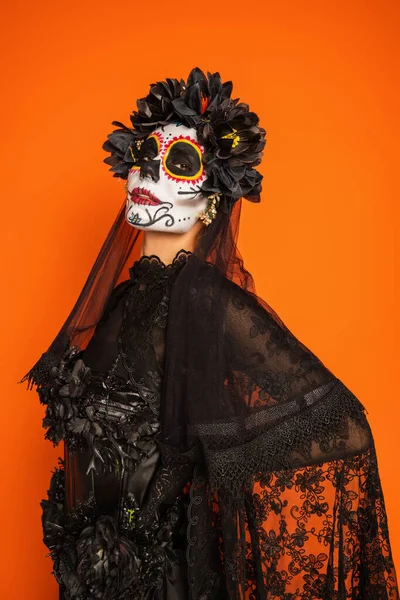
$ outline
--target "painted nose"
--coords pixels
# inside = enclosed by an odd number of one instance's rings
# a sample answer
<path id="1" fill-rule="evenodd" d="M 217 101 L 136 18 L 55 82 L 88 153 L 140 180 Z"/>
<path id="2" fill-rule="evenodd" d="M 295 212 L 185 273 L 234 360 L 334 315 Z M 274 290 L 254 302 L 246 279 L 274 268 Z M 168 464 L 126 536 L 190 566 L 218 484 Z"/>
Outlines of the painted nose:
<path id="1" fill-rule="evenodd" d="M 140 178 L 143 179 L 147 177 L 151 178 L 154 182 L 158 182 L 160 178 L 160 160 L 150 160 L 152 161 L 147 161 L 143 163 L 140 169 Z"/>

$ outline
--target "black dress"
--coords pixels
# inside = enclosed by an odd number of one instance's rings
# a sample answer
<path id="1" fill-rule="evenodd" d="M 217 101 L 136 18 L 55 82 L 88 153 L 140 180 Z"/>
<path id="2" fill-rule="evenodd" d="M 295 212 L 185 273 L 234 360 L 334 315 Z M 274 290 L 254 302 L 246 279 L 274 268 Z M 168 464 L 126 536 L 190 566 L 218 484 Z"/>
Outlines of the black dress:
<path id="1" fill-rule="evenodd" d="M 218 272 L 205 265 L 194 287 L 190 267 L 192 254 L 180 250 L 170 265 L 164 265 L 157 256 L 139 258 L 130 269 L 130 278 L 117 286 L 85 351 L 68 346 L 60 363 L 50 369 L 50 379 L 37 388 L 46 409 L 44 422 L 49 440 L 65 442 L 65 457 L 53 475 L 47 500 L 42 501 L 44 540 L 51 553 L 62 600 L 386 600 L 399 597 L 373 437 L 361 403 L 349 389 L 287 329 L 274 312 L 266 310 L 239 287 L 227 282 L 218 305 L 214 300 Z M 177 450 L 165 434 L 179 432 L 189 406 L 194 443 Z M 176 298 L 183 276 L 190 284 L 190 308 L 183 337 Z M 209 341 L 218 327 L 225 329 L 224 344 L 205 345 L 202 332 Z M 194 384 L 187 388 L 187 374 Z"/>
<path id="2" fill-rule="evenodd" d="M 189 253 L 179 252 L 171 265 L 164 265 L 157 256 L 143 256 L 130 268 L 130 279 L 117 286 L 112 295 L 105 313 L 85 351 L 75 354 L 71 350 L 54 376 L 56 393 L 65 399 L 61 409 L 48 402 L 45 422 L 48 426 L 48 438 L 61 437 L 65 442 L 65 459 L 54 473 L 48 500 L 42 501 L 45 541 L 51 550 L 54 563 L 54 573 L 60 585 L 60 597 L 65 600 L 108 597 L 133 600 L 146 598 L 180 600 L 188 598 L 185 553 L 186 536 L 185 517 L 188 499 L 184 469 L 179 472 L 175 485 L 170 472 L 160 467 L 160 450 L 156 441 L 160 428 L 159 413 L 168 304 L 171 288 Z M 115 574 L 118 569 L 119 590 L 115 590 Z"/>

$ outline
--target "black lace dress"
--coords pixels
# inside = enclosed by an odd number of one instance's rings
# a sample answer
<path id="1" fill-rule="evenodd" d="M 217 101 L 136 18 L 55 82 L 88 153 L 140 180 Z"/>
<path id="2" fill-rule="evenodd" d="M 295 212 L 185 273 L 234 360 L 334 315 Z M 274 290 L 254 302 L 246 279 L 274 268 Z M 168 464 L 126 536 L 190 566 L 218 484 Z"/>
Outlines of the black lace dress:
<path id="1" fill-rule="evenodd" d="M 63 400 L 59 402 L 45 400 L 47 408 L 44 424 L 48 427 L 47 437 L 56 442 L 65 439 L 65 458 L 53 475 L 48 500 L 42 501 L 45 542 L 50 549 L 54 563 L 54 573 L 60 585 L 60 597 L 66 600 L 110 597 L 133 600 L 146 598 L 180 600 L 188 598 L 185 553 L 185 518 L 187 501 L 186 474 L 181 470 L 175 482 L 171 479 L 171 472 L 160 467 L 160 450 L 156 441 L 160 428 L 159 409 L 169 294 L 176 276 L 186 261 L 188 253 L 183 251 L 177 254 L 172 264 L 166 265 L 156 256 L 142 256 L 130 270 L 130 279 L 117 286 L 112 295 L 105 314 L 87 348 L 81 354 L 71 348 L 53 376 L 55 384 L 52 393 Z"/>
<path id="2" fill-rule="evenodd" d="M 65 457 L 53 475 L 47 500 L 42 501 L 44 540 L 51 553 L 62 600 L 387 600 L 399 597 L 389 538 L 388 524 L 372 434 L 360 400 L 291 333 L 272 310 L 265 310 L 239 287 L 223 281 L 220 305 L 215 300 L 217 272 L 205 265 L 194 288 L 189 268 L 193 255 L 181 250 L 170 265 L 164 265 L 157 256 L 140 258 L 130 270 L 130 278 L 116 287 L 86 350 L 68 347 L 61 362 L 50 370 L 50 379 L 37 388 L 46 410 L 44 422 L 49 440 L 65 443 Z M 191 304 L 183 345 L 179 344 L 181 332 L 175 301 L 181 274 L 189 279 Z M 178 433 L 188 407 L 194 442 L 178 452 L 165 433 Z M 211 341 L 217 327 L 224 329 L 223 344 L 205 345 L 203 337 Z M 176 348 L 190 354 L 188 361 Z M 193 384 L 187 389 L 188 373 Z"/>

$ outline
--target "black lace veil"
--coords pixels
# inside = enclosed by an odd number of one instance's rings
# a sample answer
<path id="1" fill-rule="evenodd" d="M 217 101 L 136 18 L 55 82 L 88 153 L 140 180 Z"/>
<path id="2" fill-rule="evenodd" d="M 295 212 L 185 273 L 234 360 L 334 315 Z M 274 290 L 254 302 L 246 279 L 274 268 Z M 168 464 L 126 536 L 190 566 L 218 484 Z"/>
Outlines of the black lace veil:
<path id="1" fill-rule="evenodd" d="M 83 350 L 90 340 L 103 314 L 108 301 L 113 290 L 123 275 L 124 269 L 138 250 L 136 244 L 140 238 L 140 232 L 127 224 L 125 218 L 125 203 L 120 210 L 100 250 L 83 288 L 74 306 L 62 327 L 45 353 L 25 376 L 22 381 L 28 381 L 30 386 L 39 385 L 47 381 L 51 368 L 57 365 L 69 347 L 76 346 L 77 350 Z"/>

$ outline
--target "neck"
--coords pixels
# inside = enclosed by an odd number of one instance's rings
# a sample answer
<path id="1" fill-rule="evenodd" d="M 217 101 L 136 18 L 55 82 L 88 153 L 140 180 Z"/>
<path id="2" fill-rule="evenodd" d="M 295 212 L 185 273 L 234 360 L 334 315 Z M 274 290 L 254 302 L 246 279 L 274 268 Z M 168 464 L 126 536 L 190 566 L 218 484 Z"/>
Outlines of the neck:
<path id="1" fill-rule="evenodd" d="M 204 229 L 204 225 L 199 219 L 190 230 L 184 233 L 164 232 L 145 230 L 141 250 L 141 256 L 154 254 L 159 257 L 164 264 L 170 264 L 178 252 L 182 249 L 192 252 L 195 248 L 199 236 Z"/>

